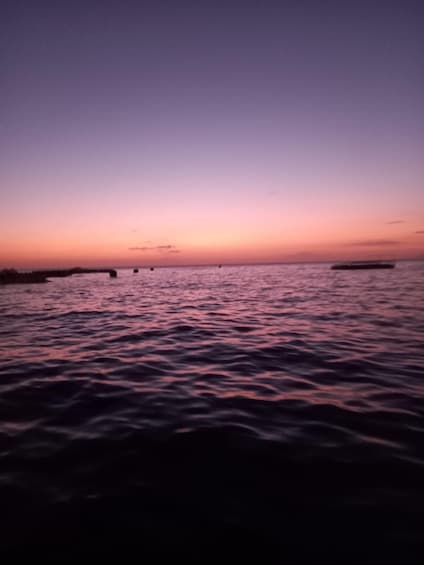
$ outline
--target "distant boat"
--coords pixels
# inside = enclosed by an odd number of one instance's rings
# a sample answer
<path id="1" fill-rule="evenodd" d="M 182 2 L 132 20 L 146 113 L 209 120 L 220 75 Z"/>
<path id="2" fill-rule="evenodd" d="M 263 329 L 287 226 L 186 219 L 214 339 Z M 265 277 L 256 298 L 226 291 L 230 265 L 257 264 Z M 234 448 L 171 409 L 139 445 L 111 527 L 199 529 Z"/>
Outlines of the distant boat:
<path id="1" fill-rule="evenodd" d="M 391 262 L 375 261 L 354 261 L 350 262 L 339 263 L 332 265 L 331 269 L 336 270 L 353 270 L 376 269 L 391 269 L 395 267 L 395 263 Z"/>

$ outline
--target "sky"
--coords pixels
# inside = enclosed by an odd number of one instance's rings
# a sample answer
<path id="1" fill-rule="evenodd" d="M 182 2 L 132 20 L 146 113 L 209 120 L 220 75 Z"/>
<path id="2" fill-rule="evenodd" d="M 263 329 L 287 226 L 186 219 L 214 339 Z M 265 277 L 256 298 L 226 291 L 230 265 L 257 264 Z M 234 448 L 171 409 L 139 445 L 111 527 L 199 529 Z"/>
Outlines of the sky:
<path id="1" fill-rule="evenodd" d="M 278 0 L 126 0 L 42 1 L 3 0 L 0 34 L 0 267 L 130 266 L 424 257 L 424 36 L 422 29 L 424 2 L 408 0 Z"/>

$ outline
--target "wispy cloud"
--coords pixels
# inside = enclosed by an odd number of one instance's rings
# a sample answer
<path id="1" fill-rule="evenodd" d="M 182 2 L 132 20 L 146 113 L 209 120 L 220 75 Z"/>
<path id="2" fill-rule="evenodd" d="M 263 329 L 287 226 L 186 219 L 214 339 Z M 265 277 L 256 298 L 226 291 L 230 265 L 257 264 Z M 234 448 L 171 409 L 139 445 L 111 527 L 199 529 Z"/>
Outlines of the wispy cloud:
<path id="1" fill-rule="evenodd" d="M 346 245 L 352 246 L 375 247 L 380 246 L 384 246 L 399 245 L 403 242 L 397 240 L 385 239 L 371 239 L 369 240 L 362 240 L 354 242 L 349 243 Z"/>
<path id="2" fill-rule="evenodd" d="M 394 220 L 386 222 L 386 224 L 390 225 L 401 224 L 405 223 L 405 220 Z"/>
<path id="3" fill-rule="evenodd" d="M 424 230 L 417 230 L 419 231 L 415 231 L 415 234 L 424 234 Z"/>
<path id="4" fill-rule="evenodd" d="M 128 250 L 133 251 L 144 252 L 157 251 L 162 252 L 166 251 L 170 253 L 178 253 L 179 251 L 176 247 L 176 246 L 169 244 L 165 244 L 167 245 L 162 245 L 150 246 L 152 245 L 137 246 L 129 247 Z"/>

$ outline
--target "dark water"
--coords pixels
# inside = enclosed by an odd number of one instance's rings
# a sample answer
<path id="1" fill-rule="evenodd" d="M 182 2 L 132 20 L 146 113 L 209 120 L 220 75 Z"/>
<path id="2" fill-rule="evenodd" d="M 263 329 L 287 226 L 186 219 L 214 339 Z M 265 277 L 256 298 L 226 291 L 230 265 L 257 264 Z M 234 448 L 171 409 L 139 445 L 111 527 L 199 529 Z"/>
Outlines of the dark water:
<path id="1" fill-rule="evenodd" d="M 0 287 L 0 435 L 1 551 L 52 553 L 59 556 L 89 552 L 101 557 L 115 552 L 149 559 L 163 557 L 198 561 L 254 558 L 260 562 L 317 562 L 318 558 L 333 563 L 420 562 L 424 525 L 424 263 L 399 263 L 393 271 L 334 272 L 328 265 L 162 269 L 120 272 L 116 281 L 103 274 L 76 276 L 45 284 Z"/>

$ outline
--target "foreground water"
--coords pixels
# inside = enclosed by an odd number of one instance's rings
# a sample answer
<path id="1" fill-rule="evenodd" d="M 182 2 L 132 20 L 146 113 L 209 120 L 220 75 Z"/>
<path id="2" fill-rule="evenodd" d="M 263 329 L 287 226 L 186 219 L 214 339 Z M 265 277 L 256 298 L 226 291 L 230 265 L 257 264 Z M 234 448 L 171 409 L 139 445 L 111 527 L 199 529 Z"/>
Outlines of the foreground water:
<path id="1" fill-rule="evenodd" d="M 1 551 L 39 550 L 59 554 L 83 551 L 168 555 L 201 560 L 252 555 L 281 562 L 324 559 L 334 562 L 418 561 L 422 548 L 424 486 L 424 263 L 399 263 L 393 271 L 334 272 L 326 265 L 264 266 L 141 270 L 138 274 L 122 269 L 115 281 L 102 274 L 56 279 L 45 285 L 0 286 L 0 441 Z"/>

